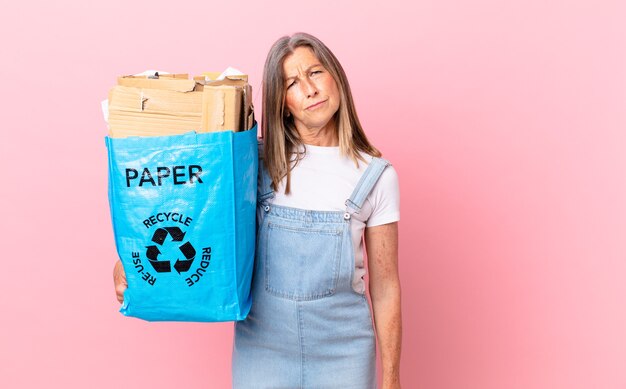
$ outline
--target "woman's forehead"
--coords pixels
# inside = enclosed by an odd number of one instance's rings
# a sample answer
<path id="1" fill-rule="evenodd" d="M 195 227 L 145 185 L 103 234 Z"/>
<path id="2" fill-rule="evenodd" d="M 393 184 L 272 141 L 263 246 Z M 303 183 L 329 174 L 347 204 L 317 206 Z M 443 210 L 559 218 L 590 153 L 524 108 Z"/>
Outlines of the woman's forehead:
<path id="1" fill-rule="evenodd" d="M 286 79 L 289 78 L 296 77 L 299 72 L 305 71 L 317 65 L 321 65 L 319 60 L 313 51 L 313 50 L 308 47 L 298 47 L 289 55 L 285 59 L 283 63 L 283 72 Z"/>

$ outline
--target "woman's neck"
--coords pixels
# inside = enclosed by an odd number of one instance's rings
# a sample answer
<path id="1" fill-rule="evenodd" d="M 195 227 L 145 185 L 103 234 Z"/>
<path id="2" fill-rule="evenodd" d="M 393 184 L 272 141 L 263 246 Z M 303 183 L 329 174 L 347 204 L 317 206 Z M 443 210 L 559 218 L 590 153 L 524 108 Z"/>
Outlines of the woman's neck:
<path id="1" fill-rule="evenodd" d="M 339 145 L 337 132 L 333 120 L 331 120 L 324 126 L 316 128 L 310 128 L 306 127 L 302 128 L 297 128 L 298 132 L 303 143 L 308 145 L 328 147 L 338 146 Z"/>

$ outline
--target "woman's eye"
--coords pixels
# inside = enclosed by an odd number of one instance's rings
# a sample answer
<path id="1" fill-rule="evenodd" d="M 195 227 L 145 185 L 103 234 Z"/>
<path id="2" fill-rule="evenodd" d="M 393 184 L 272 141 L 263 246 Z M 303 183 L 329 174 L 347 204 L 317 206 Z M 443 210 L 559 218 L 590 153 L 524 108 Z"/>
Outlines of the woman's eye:
<path id="1" fill-rule="evenodd" d="M 313 75 L 318 74 L 323 72 L 319 70 L 315 71 L 314 71 L 310 74 Z"/>
<path id="2" fill-rule="evenodd" d="M 290 89 L 294 84 L 295 86 L 296 81 L 291 82 L 289 85 L 288 83 L 287 89 Z"/>

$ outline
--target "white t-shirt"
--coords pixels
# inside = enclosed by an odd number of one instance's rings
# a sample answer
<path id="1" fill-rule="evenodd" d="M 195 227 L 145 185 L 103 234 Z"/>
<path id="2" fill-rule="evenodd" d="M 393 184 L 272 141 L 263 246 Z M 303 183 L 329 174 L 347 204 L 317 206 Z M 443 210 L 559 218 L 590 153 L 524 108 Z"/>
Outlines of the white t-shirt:
<path id="1" fill-rule="evenodd" d="M 326 147 L 306 145 L 306 155 L 291 172 L 291 191 L 290 195 L 285 195 L 284 190 L 285 179 L 281 182 L 272 202 L 278 205 L 310 210 L 331 211 L 346 211 L 345 201 L 349 199 L 359 180 L 372 159 L 372 155 L 362 154 L 367 162 L 359 161 L 359 169 L 351 158 L 342 156 L 339 147 Z M 351 233 L 355 255 L 355 270 L 352 286 L 357 293 L 365 293 L 363 278 L 366 272 L 363 257 L 363 233 L 366 226 L 371 227 L 398 221 L 400 217 L 399 208 L 399 186 L 397 173 L 392 166 L 388 166 L 383 172 L 380 178 L 366 199 L 359 214 L 353 214 L 351 221 Z"/>

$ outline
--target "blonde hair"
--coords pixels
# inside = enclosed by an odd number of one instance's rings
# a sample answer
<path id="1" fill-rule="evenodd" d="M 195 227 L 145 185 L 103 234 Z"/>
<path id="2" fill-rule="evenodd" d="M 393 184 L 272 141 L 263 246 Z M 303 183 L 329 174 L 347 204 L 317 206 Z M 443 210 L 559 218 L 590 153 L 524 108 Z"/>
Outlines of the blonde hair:
<path id="1" fill-rule="evenodd" d="M 340 95 L 340 104 L 334 118 L 336 125 L 341 154 L 352 158 L 358 167 L 358 159 L 363 160 L 360 151 L 379 158 L 382 154 L 369 142 L 363 130 L 357 115 L 348 81 L 342 66 L 334 55 L 323 42 L 310 34 L 302 33 L 297 33 L 291 36 L 285 36 L 278 39 L 270 49 L 265 63 L 263 77 L 263 85 L 262 120 L 261 127 L 264 144 L 264 162 L 272 181 L 272 189 L 277 190 L 279 182 L 286 177 L 285 193 L 290 194 L 290 171 L 304 155 L 297 155 L 295 161 L 291 158 L 301 145 L 306 149 L 293 122 L 293 118 L 287 116 L 285 109 L 285 81 L 283 71 L 283 64 L 286 58 L 290 55 L 299 47 L 307 47 L 311 49 L 323 66 L 333 77 L 337 85 Z"/>

